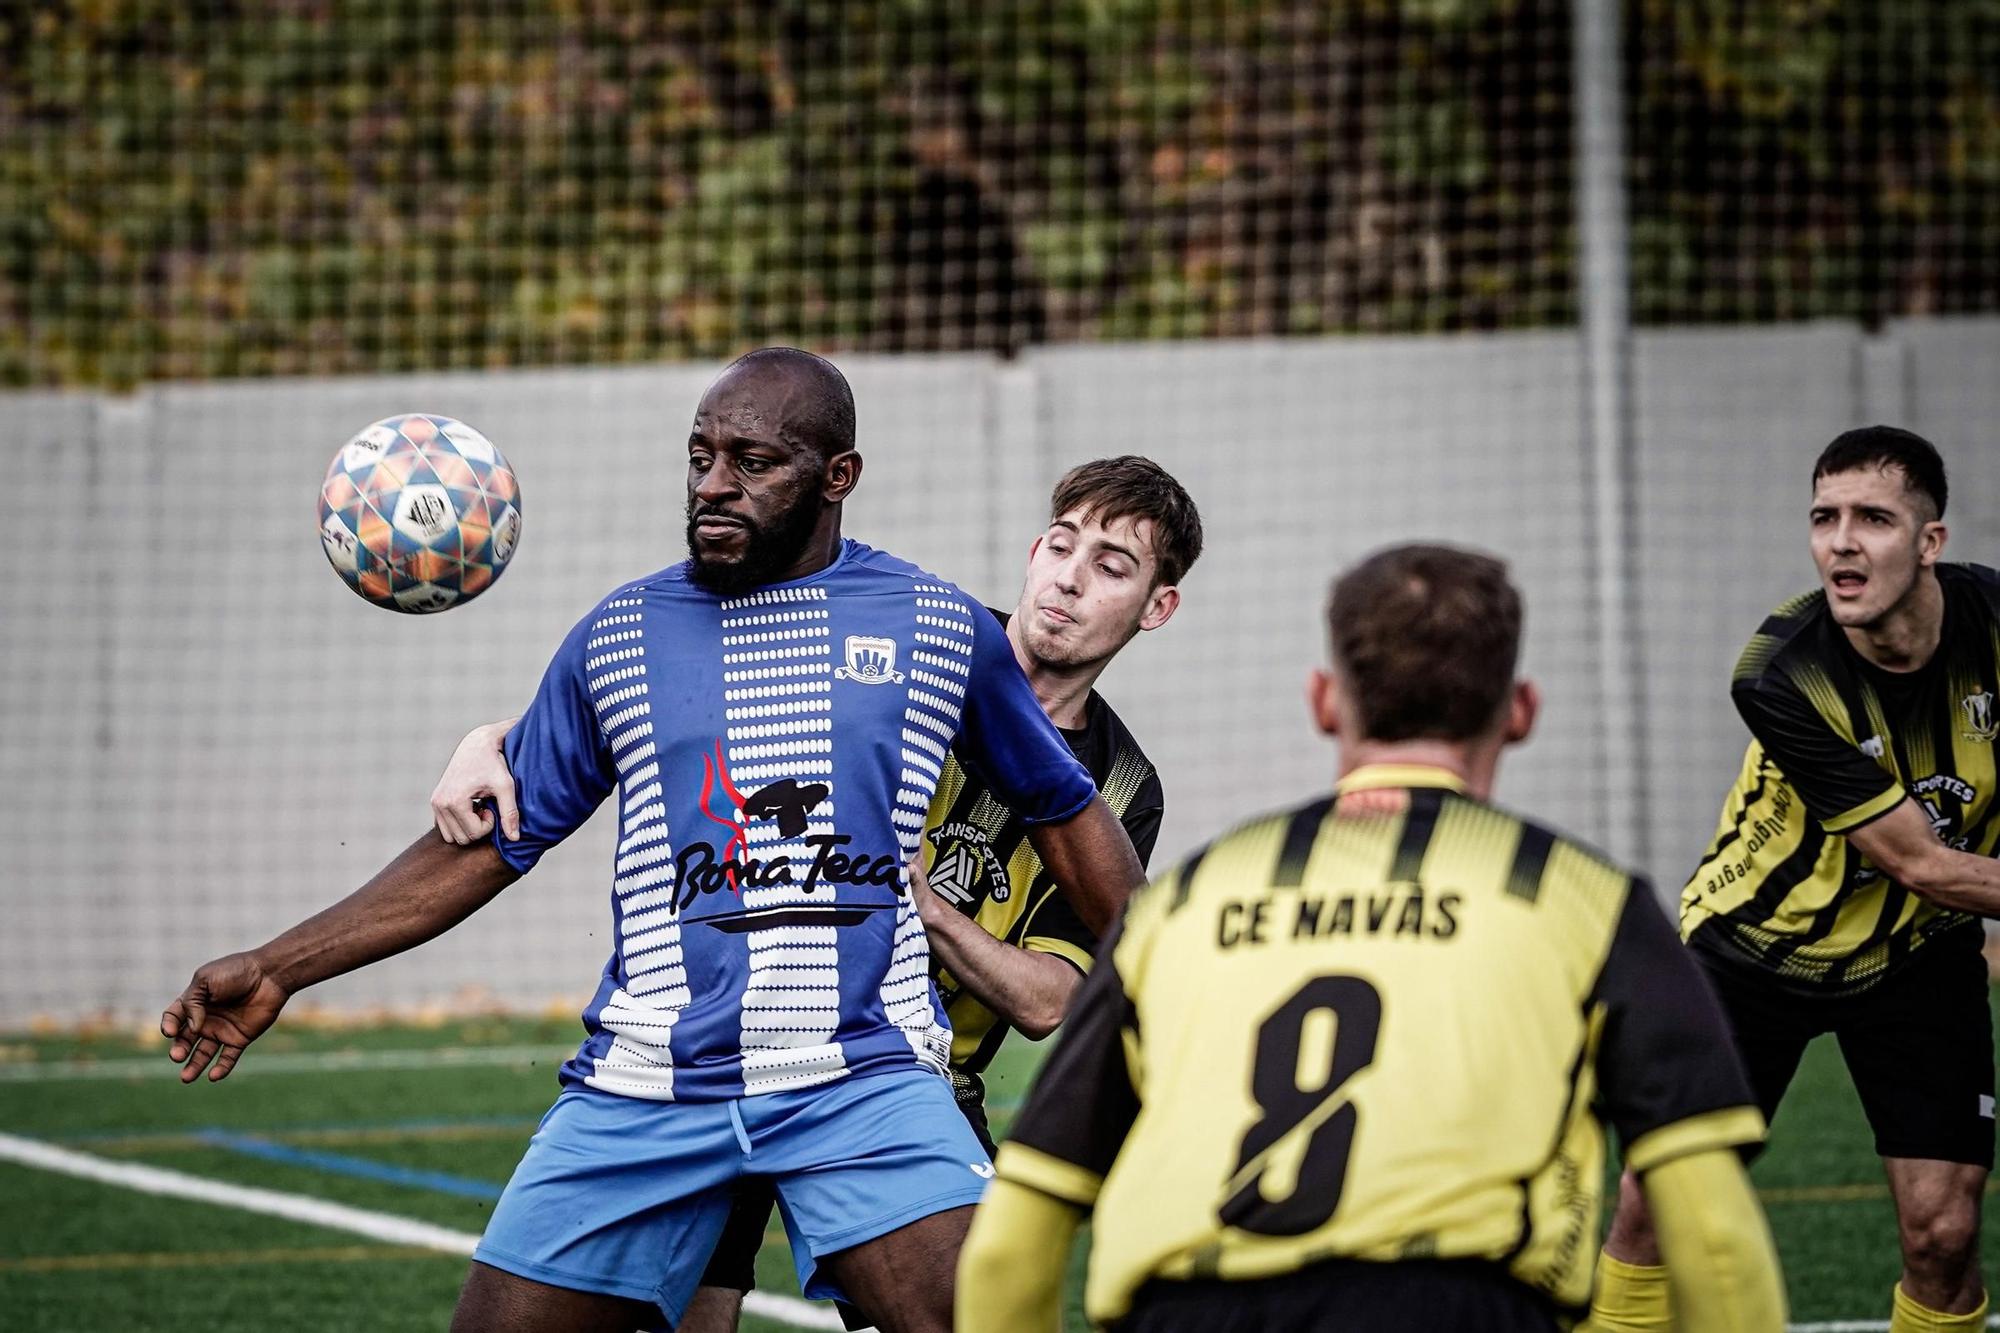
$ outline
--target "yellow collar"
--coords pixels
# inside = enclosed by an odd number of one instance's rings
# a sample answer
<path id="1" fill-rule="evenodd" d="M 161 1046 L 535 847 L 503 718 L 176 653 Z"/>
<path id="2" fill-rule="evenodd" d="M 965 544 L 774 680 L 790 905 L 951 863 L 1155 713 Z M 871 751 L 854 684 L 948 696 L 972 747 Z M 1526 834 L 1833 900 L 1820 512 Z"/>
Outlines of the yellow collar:
<path id="1" fill-rule="evenodd" d="M 1462 794 L 1466 791 L 1465 780 L 1445 769 L 1427 765 L 1382 763 L 1368 765 L 1354 771 L 1338 781 L 1335 788 L 1336 794 L 1390 788 L 1440 788 Z"/>

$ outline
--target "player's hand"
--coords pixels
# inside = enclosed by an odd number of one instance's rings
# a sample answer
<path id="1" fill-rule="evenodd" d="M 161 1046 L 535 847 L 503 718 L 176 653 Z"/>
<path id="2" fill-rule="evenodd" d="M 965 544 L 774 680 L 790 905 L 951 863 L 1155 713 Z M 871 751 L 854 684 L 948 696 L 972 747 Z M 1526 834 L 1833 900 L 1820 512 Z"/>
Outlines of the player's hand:
<path id="1" fill-rule="evenodd" d="M 521 829 L 515 782 L 505 760 L 502 744 L 518 718 L 476 727 L 461 740 L 432 794 L 430 802 L 438 834 L 446 841 L 464 846 L 492 835 L 493 816 L 481 802 L 491 798 L 498 810 L 501 829 L 507 840 L 517 840 Z"/>
<path id="2" fill-rule="evenodd" d="M 198 968 L 187 988 L 163 1013 L 159 1030 L 170 1041 L 169 1058 L 182 1065 L 181 1082 L 193 1082 L 206 1068 L 210 1082 L 222 1080 L 234 1068 L 245 1047 L 274 1023 L 290 994 L 265 973 L 253 954 L 237 953 L 213 961 Z"/>
<path id="3" fill-rule="evenodd" d="M 923 854 L 921 849 L 905 866 L 912 904 L 916 907 L 921 921 L 928 927 L 938 918 L 939 914 L 949 910 L 929 885 L 923 863 Z"/>

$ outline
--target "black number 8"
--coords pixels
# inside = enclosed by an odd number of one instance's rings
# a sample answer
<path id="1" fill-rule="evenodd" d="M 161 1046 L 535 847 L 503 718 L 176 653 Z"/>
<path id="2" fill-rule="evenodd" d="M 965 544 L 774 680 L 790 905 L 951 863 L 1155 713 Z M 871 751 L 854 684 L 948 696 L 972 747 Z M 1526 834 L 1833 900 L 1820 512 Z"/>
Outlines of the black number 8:
<path id="1" fill-rule="evenodd" d="M 1262 1188 L 1267 1164 L 1257 1160 L 1333 1098 L 1347 1081 L 1374 1061 L 1381 1018 L 1381 999 L 1374 986 L 1356 976 L 1331 975 L 1312 978 L 1266 1019 L 1259 1030 L 1252 1068 L 1251 1095 L 1264 1114 L 1245 1134 L 1230 1179 L 1233 1183 L 1254 1166 L 1256 1171 L 1224 1202 L 1219 1215 L 1224 1223 L 1263 1235 L 1303 1235 L 1325 1224 L 1339 1204 L 1359 1113 L 1350 1101 L 1321 1118 L 1310 1134 L 1294 1187 L 1283 1199 L 1267 1199 Z M 1335 1031 L 1325 1076 L 1302 1088 L 1299 1057 L 1304 1027 L 1310 1014 L 1330 1011 Z"/>

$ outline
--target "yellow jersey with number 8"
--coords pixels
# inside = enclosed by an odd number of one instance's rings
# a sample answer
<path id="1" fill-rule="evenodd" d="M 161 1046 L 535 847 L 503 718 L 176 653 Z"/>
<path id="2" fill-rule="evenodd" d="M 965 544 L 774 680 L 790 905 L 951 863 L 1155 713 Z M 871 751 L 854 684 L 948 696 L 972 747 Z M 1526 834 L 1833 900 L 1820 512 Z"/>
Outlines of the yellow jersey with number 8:
<path id="1" fill-rule="evenodd" d="M 1148 1280 L 1276 1277 L 1325 1259 L 1464 1259 L 1490 1262 L 1572 1313 L 1587 1303 L 1601 1210 L 1606 1117 L 1641 1171 L 1685 1153 L 1757 1141 L 1763 1129 L 1708 988 L 1645 882 L 1547 829 L 1470 798 L 1440 769 L 1373 767 L 1352 774 L 1332 796 L 1250 824 L 1222 838 L 1142 891 L 1088 979 L 999 1163 L 1001 1175 L 1096 1210 L 1087 1306 L 1094 1319 L 1118 1318 Z"/>

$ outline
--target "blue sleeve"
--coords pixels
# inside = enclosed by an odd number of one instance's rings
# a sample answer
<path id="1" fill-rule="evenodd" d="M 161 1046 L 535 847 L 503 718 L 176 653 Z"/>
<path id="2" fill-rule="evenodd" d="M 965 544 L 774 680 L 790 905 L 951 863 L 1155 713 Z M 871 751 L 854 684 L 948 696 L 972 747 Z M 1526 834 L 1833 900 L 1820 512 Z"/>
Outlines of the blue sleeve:
<path id="1" fill-rule="evenodd" d="M 516 783 L 521 822 L 519 839 L 509 842 L 495 830 L 496 845 L 509 865 L 524 873 L 533 868 L 543 853 L 580 828 L 616 785 L 617 774 L 589 695 L 586 667 L 587 640 L 599 614 L 595 610 L 569 633 L 549 664 L 532 703 L 505 740 L 505 757 Z"/>
<path id="2" fill-rule="evenodd" d="M 1040 707 L 998 620 L 981 610 L 972 615 L 975 627 L 973 660 L 959 736 L 962 758 L 992 789 L 999 800 L 1029 825 L 1060 822 L 1078 814 L 1096 794 L 1095 783 Z"/>

